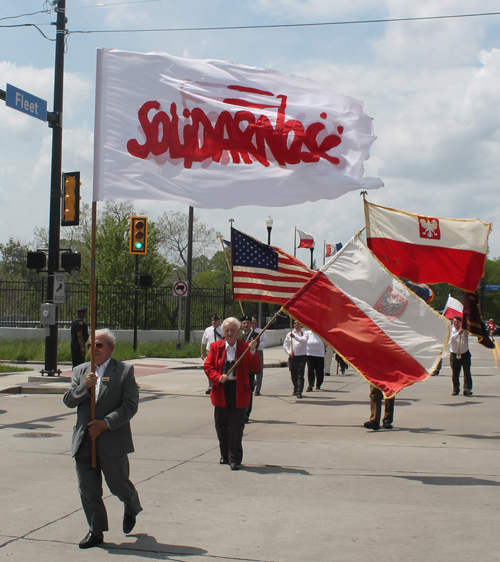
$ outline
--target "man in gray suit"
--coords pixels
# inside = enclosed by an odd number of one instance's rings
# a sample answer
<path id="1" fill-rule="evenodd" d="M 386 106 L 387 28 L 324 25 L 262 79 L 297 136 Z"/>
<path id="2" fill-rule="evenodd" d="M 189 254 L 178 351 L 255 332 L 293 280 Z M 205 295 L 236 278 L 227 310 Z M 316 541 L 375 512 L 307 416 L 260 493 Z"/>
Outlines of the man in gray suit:
<path id="1" fill-rule="evenodd" d="M 114 335 L 108 330 L 97 330 L 95 334 L 95 353 L 96 373 L 89 372 L 92 365 L 88 362 L 74 368 L 70 387 L 64 396 L 63 401 L 70 408 L 77 407 L 77 420 L 72 439 L 72 453 L 75 458 L 77 476 L 82 503 L 89 526 L 89 534 L 79 543 L 80 548 L 90 548 L 103 542 L 103 532 L 109 530 L 106 510 L 102 497 L 102 473 L 111 492 L 125 503 L 123 526 L 124 533 L 129 534 L 135 525 L 137 515 L 142 509 L 137 492 L 129 477 L 129 465 L 128 454 L 134 451 L 130 424 L 130 420 L 138 410 L 139 395 L 132 365 L 127 365 L 112 358 L 115 341 Z M 91 421 L 91 388 L 96 386 L 96 411 L 95 420 Z M 96 442 L 97 466 L 92 468 L 92 441 Z"/>

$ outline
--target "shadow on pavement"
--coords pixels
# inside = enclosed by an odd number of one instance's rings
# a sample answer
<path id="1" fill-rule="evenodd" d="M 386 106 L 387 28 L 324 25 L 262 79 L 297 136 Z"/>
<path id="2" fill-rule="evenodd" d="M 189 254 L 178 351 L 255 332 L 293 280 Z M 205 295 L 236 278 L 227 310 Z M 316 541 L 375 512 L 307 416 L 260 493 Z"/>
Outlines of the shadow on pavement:
<path id="1" fill-rule="evenodd" d="M 496 481 L 483 479 L 479 478 L 459 476 L 392 476 L 395 478 L 418 481 L 425 485 L 446 486 L 500 486 L 500 482 Z"/>
<path id="2" fill-rule="evenodd" d="M 261 466 L 242 466 L 242 471 L 258 473 L 259 474 L 295 474 L 310 475 L 310 473 L 303 469 L 299 469 L 288 467 L 284 467 L 276 465 L 263 465 Z"/>
<path id="3" fill-rule="evenodd" d="M 141 533 L 139 534 L 133 534 L 128 536 L 136 538 L 136 543 L 124 543 L 120 544 L 110 543 L 104 543 L 100 548 L 107 550 L 109 554 L 122 555 L 125 553 L 128 555 L 135 555 L 141 558 L 148 558 L 162 560 L 169 560 L 172 555 L 181 556 L 201 556 L 208 552 L 203 549 L 189 546 L 158 543 L 155 537 Z"/>

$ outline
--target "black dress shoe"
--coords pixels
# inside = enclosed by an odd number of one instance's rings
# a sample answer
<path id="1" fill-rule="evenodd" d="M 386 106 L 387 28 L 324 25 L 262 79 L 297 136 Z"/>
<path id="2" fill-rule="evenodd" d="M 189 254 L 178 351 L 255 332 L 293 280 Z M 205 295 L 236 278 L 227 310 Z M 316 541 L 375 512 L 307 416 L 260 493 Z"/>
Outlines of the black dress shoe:
<path id="1" fill-rule="evenodd" d="M 89 531 L 85 538 L 79 543 L 79 548 L 84 549 L 92 548 L 93 547 L 103 543 L 104 541 L 103 537 L 103 533 L 97 534 L 99 535 L 94 535 Z"/>
<path id="2" fill-rule="evenodd" d="M 229 464 L 229 462 L 228 458 L 224 457 L 220 457 L 219 464 Z"/>
<path id="3" fill-rule="evenodd" d="M 134 515 L 129 514 L 125 512 L 124 514 L 123 523 L 123 531 L 126 535 L 127 534 L 131 533 L 136 523 L 136 516 Z"/>
<path id="4" fill-rule="evenodd" d="M 455 390 L 452 392 L 452 396 L 456 396 L 459 395 L 459 391 Z"/>
<path id="5" fill-rule="evenodd" d="M 394 429 L 392 423 L 387 422 L 383 422 L 382 428 L 388 430 Z"/>
<path id="6" fill-rule="evenodd" d="M 366 421 L 368 422 L 364 422 L 364 427 L 368 429 L 372 429 L 372 430 L 376 431 L 380 429 L 380 425 L 373 421 Z"/>
<path id="7" fill-rule="evenodd" d="M 306 390 L 306 392 L 311 392 L 313 391 L 313 387 L 312 386 L 308 386 Z"/>
<path id="8" fill-rule="evenodd" d="M 211 389 L 207 389 L 205 392 L 205 394 L 209 395 L 211 393 Z"/>
<path id="9" fill-rule="evenodd" d="M 240 470 L 241 466 L 242 465 L 232 462 L 230 464 L 230 469 L 233 470 Z"/>
<path id="10" fill-rule="evenodd" d="M 260 391 L 255 391 L 254 394 L 254 396 L 259 396 L 261 395 Z"/>
<path id="11" fill-rule="evenodd" d="M 473 395 L 473 392 L 470 390 L 464 390 L 463 394 L 464 396 L 468 396 L 469 397 Z"/>
<path id="12" fill-rule="evenodd" d="M 302 399 L 303 397 L 302 393 L 297 393 L 296 396 L 297 398 Z"/>

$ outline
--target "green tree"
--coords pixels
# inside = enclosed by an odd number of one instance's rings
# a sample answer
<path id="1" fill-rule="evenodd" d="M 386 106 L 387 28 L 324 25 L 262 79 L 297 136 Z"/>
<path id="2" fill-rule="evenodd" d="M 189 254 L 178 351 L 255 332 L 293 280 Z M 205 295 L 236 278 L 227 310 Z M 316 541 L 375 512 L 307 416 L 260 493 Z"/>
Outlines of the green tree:
<path id="1" fill-rule="evenodd" d="M 31 247 L 22 240 L 11 237 L 6 244 L 0 244 L 0 253 L 2 257 L 0 263 L 0 278 L 4 280 L 17 281 L 24 281 L 36 279 L 37 275 L 35 271 L 27 269 L 26 265 L 27 261 L 27 253 Z"/>

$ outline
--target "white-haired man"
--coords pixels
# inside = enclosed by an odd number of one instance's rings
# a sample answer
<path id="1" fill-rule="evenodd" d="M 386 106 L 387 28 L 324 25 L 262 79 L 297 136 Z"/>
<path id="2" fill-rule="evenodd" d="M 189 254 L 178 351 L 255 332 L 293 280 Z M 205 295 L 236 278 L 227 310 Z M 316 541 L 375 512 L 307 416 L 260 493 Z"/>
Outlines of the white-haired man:
<path id="1" fill-rule="evenodd" d="M 216 430 L 220 448 L 220 464 L 229 464 L 232 470 L 239 470 L 243 457 L 242 440 L 245 423 L 246 411 L 250 401 L 251 391 L 248 372 L 252 371 L 257 372 L 260 366 L 260 358 L 255 352 L 258 342 L 254 340 L 250 344 L 238 339 L 241 323 L 235 318 L 231 317 L 225 319 L 222 325 L 224 339 L 212 343 L 204 367 L 205 372 L 212 384 L 210 397 L 215 409 L 214 417 Z M 242 355 L 249 346 L 250 348 L 236 368 L 228 375 L 229 370 Z"/>
<path id="2" fill-rule="evenodd" d="M 80 496 L 89 527 L 89 532 L 79 544 L 80 548 L 90 548 L 103 543 L 103 533 L 108 530 L 108 522 L 106 510 L 102 497 L 102 473 L 110 490 L 124 503 L 123 531 L 127 535 L 134 528 L 137 514 L 142 510 L 137 491 L 129 478 L 129 466 L 128 453 L 134 452 L 130 423 L 130 419 L 137 413 L 139 398 L 138 387 L 135 380 L 133 367 L 112 358 L 115 345 L 114 335 L 108 330 L 95 331 L 94 346 L 96 373 L 91 372 L 91 363 L 87 362 L 74 368 L 70 387 L 64 396 L 63 401 L 70 408 L 77 407 L 77 420 L 72 439 L 72 453 L 75 459 Z M 95 386 L 96 406 L 95 420 L 91 421 L 91 388 Z M 92 441 L 96 442 L 97 467 L 92 468 Z"/>

